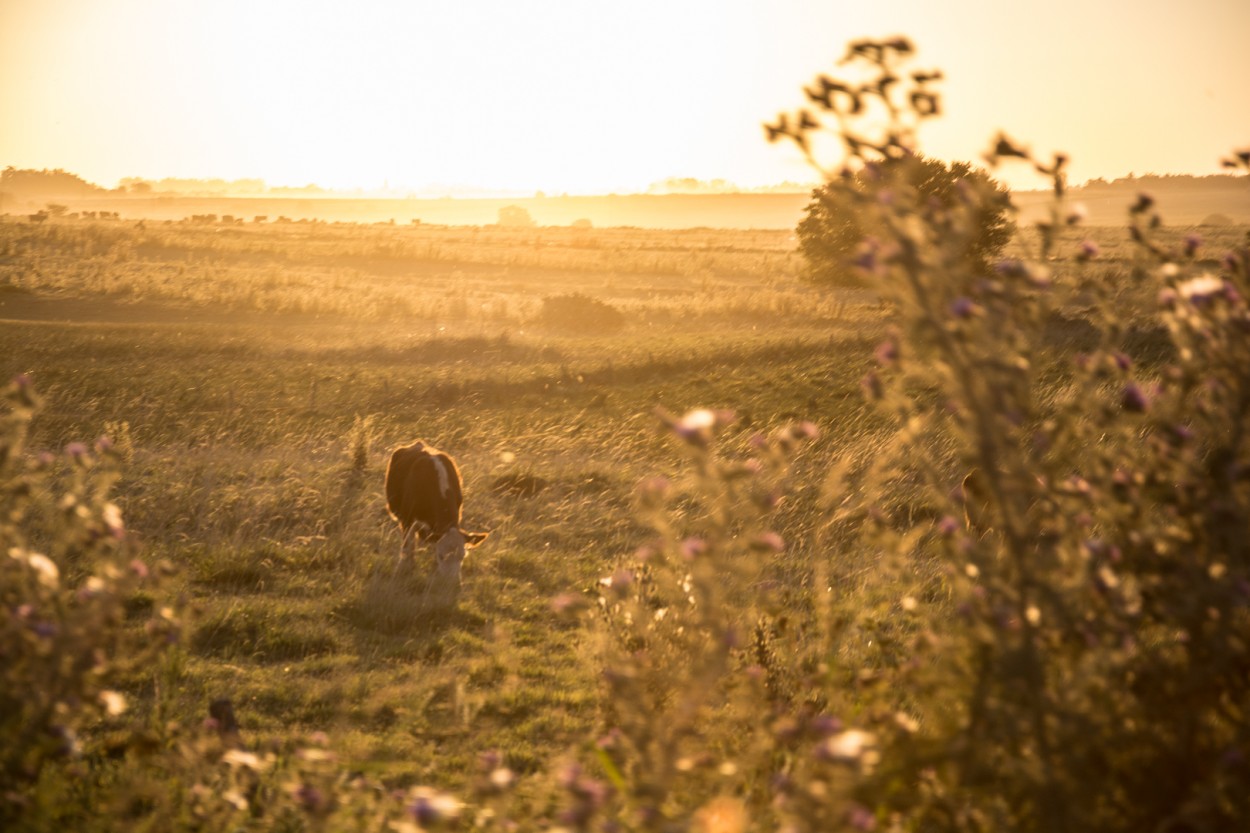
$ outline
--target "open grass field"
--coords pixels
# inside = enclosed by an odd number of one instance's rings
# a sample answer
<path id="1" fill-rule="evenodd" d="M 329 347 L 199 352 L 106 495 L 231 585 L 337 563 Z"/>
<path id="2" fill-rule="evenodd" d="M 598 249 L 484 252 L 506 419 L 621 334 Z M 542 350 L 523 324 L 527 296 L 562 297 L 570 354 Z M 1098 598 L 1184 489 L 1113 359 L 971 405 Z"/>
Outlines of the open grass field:
<path id="1" fill-rule="evenodd" d="M 592 730 L 597 718 L 597 662 L 578 632 L 552 614 L 551 599 L 562 592 L 589 592 L 647 537 L 632 512 L 635 484 L 646 476 L 675 473 L 674 447 L 659 433 L 654 408 L 736 408 L 740 438 L 794 419 L 816 417 L 828 431 L 809 456 L 807 506 L 794 510 L 796 528 L 811 522 L 821 459 L 858 438 L 868 414 L 856 387 L 882 313 L 862 291 L 831 296 L 796 283 L 786 234 L 434 230 L 278 226 L 236 231 L 180 225 L 147 231 L 127 225 L 6 223 L 1 229 L 0 373 L 28 373 L 48 402 L 32 436 L 34 447 L 51 449 L 109 432 L 131 454 L 116 499 L 149 556 L 174 562 L 198 615 L 180 660 L 164 682 L 183 716 L 199 715 L 212 697 L 231 696 L 249 736 L 321 728 L 340 736 L 360 765 L 395 780 L 460 784 L 481 751 L 501 748 L 521 771 L 546 761 Z M 492 538 L 468 559 L 460 610 L 436 621 L 388 620 L 389 582 L 400 538 L 381 497 L 388 450 L 419 436 L 457 457 L 466 478 L 465 526 L 492 530 Z M 542 320 L 543 296 L 581 294 L 611 304 L 625 315 L 601 333 L 577 320 Z M 525 476 L 541 485 L 532 496 L 514 485 Z"/>
<path id="2" fill-rule="evenodd" d="M 649 537 L 635 509 L 638 481 L 657 475 L 682 477 L 682 457 L 655 417 L 655 409 L 726 408 L 737 412 L 726 442 L 745 447 L 752 435 L 798 420 L 812 420 L 822 433 L 799 453 L 779 522 L 789 559 L 836 561 L 844 592 L 872 586 L 872 556 L 833 548 L 825 520 L 840 497 L 824 493 L 826 472 L 840 461 L 870 458 L 885 429 L 859 388 L 888 312 L 864 289 L 819 289 L 803 283 L 789 232 L 269 224 L 238 226 L 54 220 L 41 225 L 0 222 L 0 375 L 28 374 L 47 404 L 34 425 L 31 447 L 51 450 L 109 433 L 128 459 L 115 498 L 149 559 L 168 559 L 197 615 L 183 645 L 155 679 L 135 680 L 135 697 L 162 697 L 177 718 L 194 721 L 213 697 L 230 696 L 249 739 L 324 729 L 355 767 L 398 787 L 420 782 L 461 789 L 486 750 L 501 750 L 519 775 L 535 774 L 596 732 L 604 696 L 596 647 L 579 625 L 554 613 L 551 599 L 568 592 L 588 595 Z M 420 437 L 455 455 L 465 476 L 465 527 L 491 530 L 491 538 L 467 559 L 459 609 L 437 618 L 410 615 L 420 582 L 393 569 L 400 535 L 384 509 L 381 482 L 390 448 Z M 1134 257 L 1122 229 L 1093 229 L 1103 251 L 1088 279 L 1121 281 Z M 1241 239 L 1243 228 L 1203 231 L 1212 252 Z M 1030 249 L 1027 232 L 1012 246 Z"/>

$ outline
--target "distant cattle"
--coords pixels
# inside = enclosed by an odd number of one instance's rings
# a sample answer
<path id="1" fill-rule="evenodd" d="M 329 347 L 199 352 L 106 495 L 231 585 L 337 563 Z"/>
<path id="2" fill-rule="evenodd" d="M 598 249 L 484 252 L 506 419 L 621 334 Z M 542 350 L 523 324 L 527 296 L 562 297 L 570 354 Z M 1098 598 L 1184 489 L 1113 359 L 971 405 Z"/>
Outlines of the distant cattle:
<path id="1" fill-rule="evenodd" d="M 402 538 L 399 557 L 401 564 L 414 554 L 417 543 L 433 543 L 435 570 L 430 586 L 453 590 L 459 586 L 461 565 L 467 550 L 480 544 L 487 536 L 487 532 L 467 532 L 460 527 L 463 501 L 462 479 L 455 461 L 443 452 L 419 440 L 411 444 L 395 449 L 390 458 L 385 481 L 387 508 L 400 527 Z"/>

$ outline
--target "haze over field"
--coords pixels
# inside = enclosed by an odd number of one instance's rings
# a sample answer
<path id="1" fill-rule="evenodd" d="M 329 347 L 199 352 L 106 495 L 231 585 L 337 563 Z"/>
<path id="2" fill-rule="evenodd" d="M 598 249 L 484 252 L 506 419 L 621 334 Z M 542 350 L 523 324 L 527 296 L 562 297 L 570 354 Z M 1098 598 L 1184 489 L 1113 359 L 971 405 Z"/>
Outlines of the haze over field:
<path id="1" fill-rule="evenodd" d="M 702 833 L 1250 831 L 1250 253 L 1250 116 L 1245 95 L 1250 0 L 979 2 L 744 0 L 392 0 L 0 0 L 0 657 L 0 832 L 558 830 Z M 393 448 L 425 449 L 406 475 Z"/>
<path id="2" fill-rule="evenodd" d="M 1250 5 L 1238 0 L 1201 0 L 1183 8 L 1165 0 L 996 4 L 894 0 L 854 8 L 832 2 L 708 0 L 681 3 L 475 2 L 452 4 L 381 2 L 187 2 L 183 0 L 8 0 L 0 6 L 0 166 L 67 169 L 109 187 L 126 177 L 262 178 L 270 184 L 437 192 L 498 191 L 586 194 L 642 192 L 671 176 L 724 181 L 749 188 L 814 178 L 796 151 L 761 142 L 760 123 L 803 101 L 800 89 L 815 73 L 830 70 L 848 39 L 906 33 L 920 48 L 916 66 L 942 68 L 945 117 L 926 127 L 919 138 L 926 153 L 948 159 L 976 159 L 999 127 L 1044 152 L 1063 149 L 1073 155 L 1072 180 L 1146 173 L 1217 173 L 1218 159 L 1250 136 L 1243 84 L 1250 66 L 1242 41 L 1250 26 Z M 1041 184 L 1019 171 L 1003 173 L 1018 188 Z"/>

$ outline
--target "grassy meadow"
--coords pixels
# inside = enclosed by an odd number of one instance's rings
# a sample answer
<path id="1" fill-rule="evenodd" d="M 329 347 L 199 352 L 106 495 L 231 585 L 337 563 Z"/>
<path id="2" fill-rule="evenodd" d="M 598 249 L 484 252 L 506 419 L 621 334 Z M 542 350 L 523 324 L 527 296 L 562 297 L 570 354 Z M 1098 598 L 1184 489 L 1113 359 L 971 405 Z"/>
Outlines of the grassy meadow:
<path id="1" fill-rule="evenodd" d="M 842 497 L 825 489 L 829 469 L 868 462 L 889 435 L 884 418 L 865 401 L 859 386 L 886 327 L 888 310 L 867 290 L 818 288 L 802 282 L 792 233 L 775 231 L 456 227 L 297 223 L 236 225 L 55 219 L 41 225 L 6 217 L 0 224 L 0 374 L 28 374 L 46 404 L 32 428 L 31 448 L 55 450 L 107 433 L 127 461 L 114 496 L 146 559 L 176 565 L 176 585 L 195 611 L 192 628 L 155 678 L 135 679 L 129 695 L 193 724 L 216 697 L 231 697 L 249 743 L 297 732 L 326 731 L 352 767 L 398 787 L 421 783 L 462 790 L 487 750 L 499 750 L 519 776 L 549 777 L 550 764 L 597 734 L 605 696 L 597 647 L 578 623 L 554 612 L 552 599 L 571 592 L 588 597 L 653 534 L 637 516 L 637 484 L 656 475 L 681 479 L 686 464 L 654 413 L 704 407 L 735 411 L 725 443 L 746 449 L 752 436 L 800 419 L 814 421 L 821 435 L 797 454 L 777 523 L 792 563 L 826 562 L 844 596 L 896 600 L 932 583 L 922 563 L 902 585 L 881 586 L 874 578 L 875 554 L 844 547 L 829 521 Z M 393 567 L 400 538 L 381 497 L 389 449 L 419 437 L 453 454 L 465 475 L 465 527 L 491 530 L 491 538 L 467 558 L 459 609 L 441 616 L 412 616 L 419 580 Z M 1149 328 L 1148 297 L 1126 280 L 1135 257 L 1125 229 L 1089 229 L 1102 254 L 1080 272 L 1087 282 L 1114 285 Z M 1207 251 L 1218 252 L 1242 239 L 1244 228 L 1203 229 Z M 1036 254 L 1027 230 L 1011 245 L 1015 254 Z M 922 513 L 901 491 L 889 511 Z M 1078 337 L 1059 327 L 1055 347 Z M 1163 238 L 1178 242 L 1186 229 L 1166 229 Z"/>
<path id="2" fill-rule="evenodd" d="M 863 441 L 870 418 L 856 387 L 882 312 L 863 291 L 829 295 L 798 283 L 789 234 L 759 232 L 391 227 L 290 224 L 229 228 L 70 221 L 40 226 L 8 221 L 0 226 L 0 372 L 28 374 L 48 404 L 34 425 L 32 446 L 50 449 L 109 433 L 129 458 L 115 497 L 148 557 L 172 561 L 197 612 L 195 628 L 163 685 L 183 718 L 200 714 L 212 697 L 231 696 L 249 736 L 320 728 L 338 735 L 360 765 L 400 782 L 429 780 L 455 787 L 484 749 L 503 749 L 515 766 L 538 765 L 594 729 L 597 663 L 572 626 L 562 625 L 549 604 L 560 592 L 589 592 L 648 536 L 633 515 L 636 482 L 678 466 L 653 410 L 714 406 L 738 410 L 741 438 L 791 420 L 816 418 L 827 431 L 806 462 L 804 501 L 792 511 L 795 540 L 809 538 L 824 457 Z M 436 621 L 389 621 L 386 595 L 400 536 L 385 510 L 381 487 L 389 449 L 419 436 L 456 456 L 465 475 L 465 525 L 493 535 L 467 562 L 459 610 Z M 564 294 L 597 299 L 624 313 L 602 332 L 578 319 L 543 320 L 542 298 Z"/>

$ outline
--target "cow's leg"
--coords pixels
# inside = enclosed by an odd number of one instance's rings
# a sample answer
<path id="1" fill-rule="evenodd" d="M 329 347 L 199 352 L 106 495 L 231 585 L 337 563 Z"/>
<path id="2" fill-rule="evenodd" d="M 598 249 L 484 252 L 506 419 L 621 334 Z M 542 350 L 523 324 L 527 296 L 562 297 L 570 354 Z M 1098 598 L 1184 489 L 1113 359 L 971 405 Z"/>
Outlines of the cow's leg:
<path id="1" fill-rule="evenodd" d="M 415 546 L 418 535 L 418 524 L 412 523 L 405 527 L 401 524 L 402 536 L 396 567 L 397 573 L 406 560 L 415 556 Z"/>

